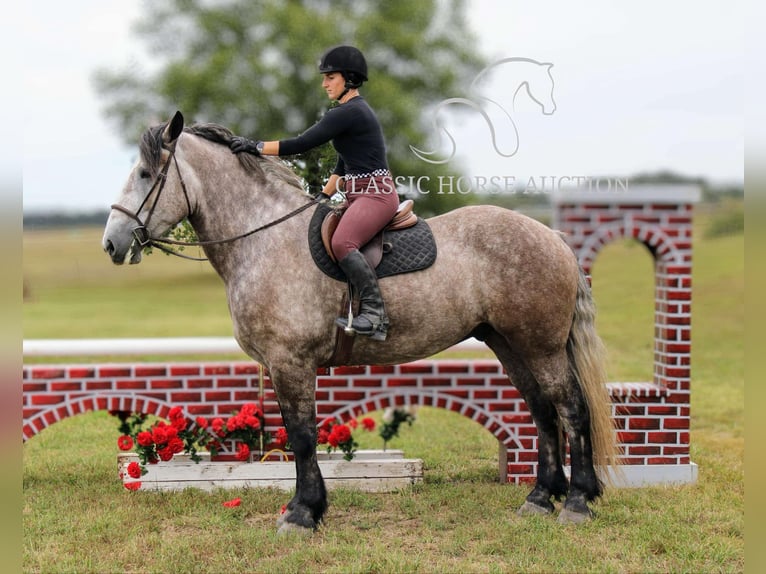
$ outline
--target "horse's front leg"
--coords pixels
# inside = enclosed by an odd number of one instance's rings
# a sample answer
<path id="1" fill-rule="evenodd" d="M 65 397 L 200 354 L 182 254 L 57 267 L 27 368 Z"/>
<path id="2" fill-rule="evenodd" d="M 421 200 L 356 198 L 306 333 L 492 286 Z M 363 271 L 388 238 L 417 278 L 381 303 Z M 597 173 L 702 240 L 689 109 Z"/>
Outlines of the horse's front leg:
<path id="1" fill-rule="evenodd" d="M 317 433 L 315 397 L 315 369 L 310 370 L 303 369 L 275 369 L 271 371 L 271 378 L 280 406 L 281 412 L 295 458 L 296 472 L 296 492 L 278 521 L 280 533 L 295 530 L 310 532 L 317 529 L 327 508 L 327 499 L 325 485 L 318 464 L 316 455 Z"/>

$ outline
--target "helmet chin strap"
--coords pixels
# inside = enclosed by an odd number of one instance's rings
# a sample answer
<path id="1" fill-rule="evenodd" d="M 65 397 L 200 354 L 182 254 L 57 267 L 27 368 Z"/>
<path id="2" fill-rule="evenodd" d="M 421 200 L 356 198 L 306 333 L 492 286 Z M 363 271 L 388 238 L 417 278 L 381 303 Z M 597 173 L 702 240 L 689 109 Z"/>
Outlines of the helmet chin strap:
<path id="1" fill-rule="evenodd" d="M 344 84 L 344 90 L 336 100 L 340 103 L 343 98 L 344 97 L 353 89 L 358 89 L 360 85 L 355 85 L 347 79 Z"/>

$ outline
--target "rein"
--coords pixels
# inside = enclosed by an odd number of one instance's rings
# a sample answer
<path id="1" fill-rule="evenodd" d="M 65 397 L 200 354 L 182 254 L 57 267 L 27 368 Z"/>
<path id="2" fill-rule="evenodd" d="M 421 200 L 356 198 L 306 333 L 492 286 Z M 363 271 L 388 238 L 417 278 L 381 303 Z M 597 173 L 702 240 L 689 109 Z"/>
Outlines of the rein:
<path id="1" fill-rule="evenodd" d="M 172 159 L 187 205 L 188 214 L 187 218 L 192 215 L 192 210 L 188 192 L 175 156 L 175 141 L 172 146 L 162 146 L 171 153 L 136 213 L 118 204 L 111 204 L 111 209 L 122 212 L 137 222 L 138 226 L 133 229 L 133 236 L 141 248 L 154 247 L 168 254 L 195 261 L 207 261 L 207 258 L 198 258 L 185 255 L 167 247 L 164 245 L 172 245 L 184 247 L 201 247 L 228 243 L 240 240 L 281 223 L 295 216 L 323 200 L 321 194 L 307 203 L 279 218 L 249 231 L 236 236 L 223 239 L 200 241 L 182 241 L 161 237 L 152 237 L 149 233 L 147 227 L 157 205 L 162 191 L 167 180 L 167 175 Z M 145 221 L 140 220 L 139 214 L 156 188 L 157 192 L 150 208 Z"/>

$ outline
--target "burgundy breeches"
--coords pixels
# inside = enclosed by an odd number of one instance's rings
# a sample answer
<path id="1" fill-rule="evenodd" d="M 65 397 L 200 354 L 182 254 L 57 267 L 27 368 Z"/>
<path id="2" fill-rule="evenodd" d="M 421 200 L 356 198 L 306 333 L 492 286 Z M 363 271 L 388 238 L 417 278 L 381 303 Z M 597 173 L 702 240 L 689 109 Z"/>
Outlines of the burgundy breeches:
<path id="1" fill-rule="evenodd" d="M 343 214 L 332 239 L 332 246 L 333 252 L 339 261 L 345 258 L 351 251 L 360 249 L 378 233 L 394 217 L 399 205 L 399 199 L 391 176 L 381 176 L 379 177 L 351 179 L 345 183 L 346 198 L 348 202 L 348 207 Z"/>

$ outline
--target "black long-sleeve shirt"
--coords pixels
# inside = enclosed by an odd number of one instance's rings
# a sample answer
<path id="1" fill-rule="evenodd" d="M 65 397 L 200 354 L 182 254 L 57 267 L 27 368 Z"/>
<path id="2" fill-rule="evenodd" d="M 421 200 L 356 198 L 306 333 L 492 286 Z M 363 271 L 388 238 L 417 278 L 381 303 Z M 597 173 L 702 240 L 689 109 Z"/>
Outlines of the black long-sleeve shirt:
<path id="1" fill-rule="evenodd" d="M 279 155 L 293 155 L 302 153 L 330 141 L 338 153 L 338 161 L 333 173 L 341 176 L 362 174 L 388 168 L 384 138 L 380 124 L 373 110 L 360 95 L 346 102 L 328 110 L 320 121 L 298 136 L 279 141 Z"/>

